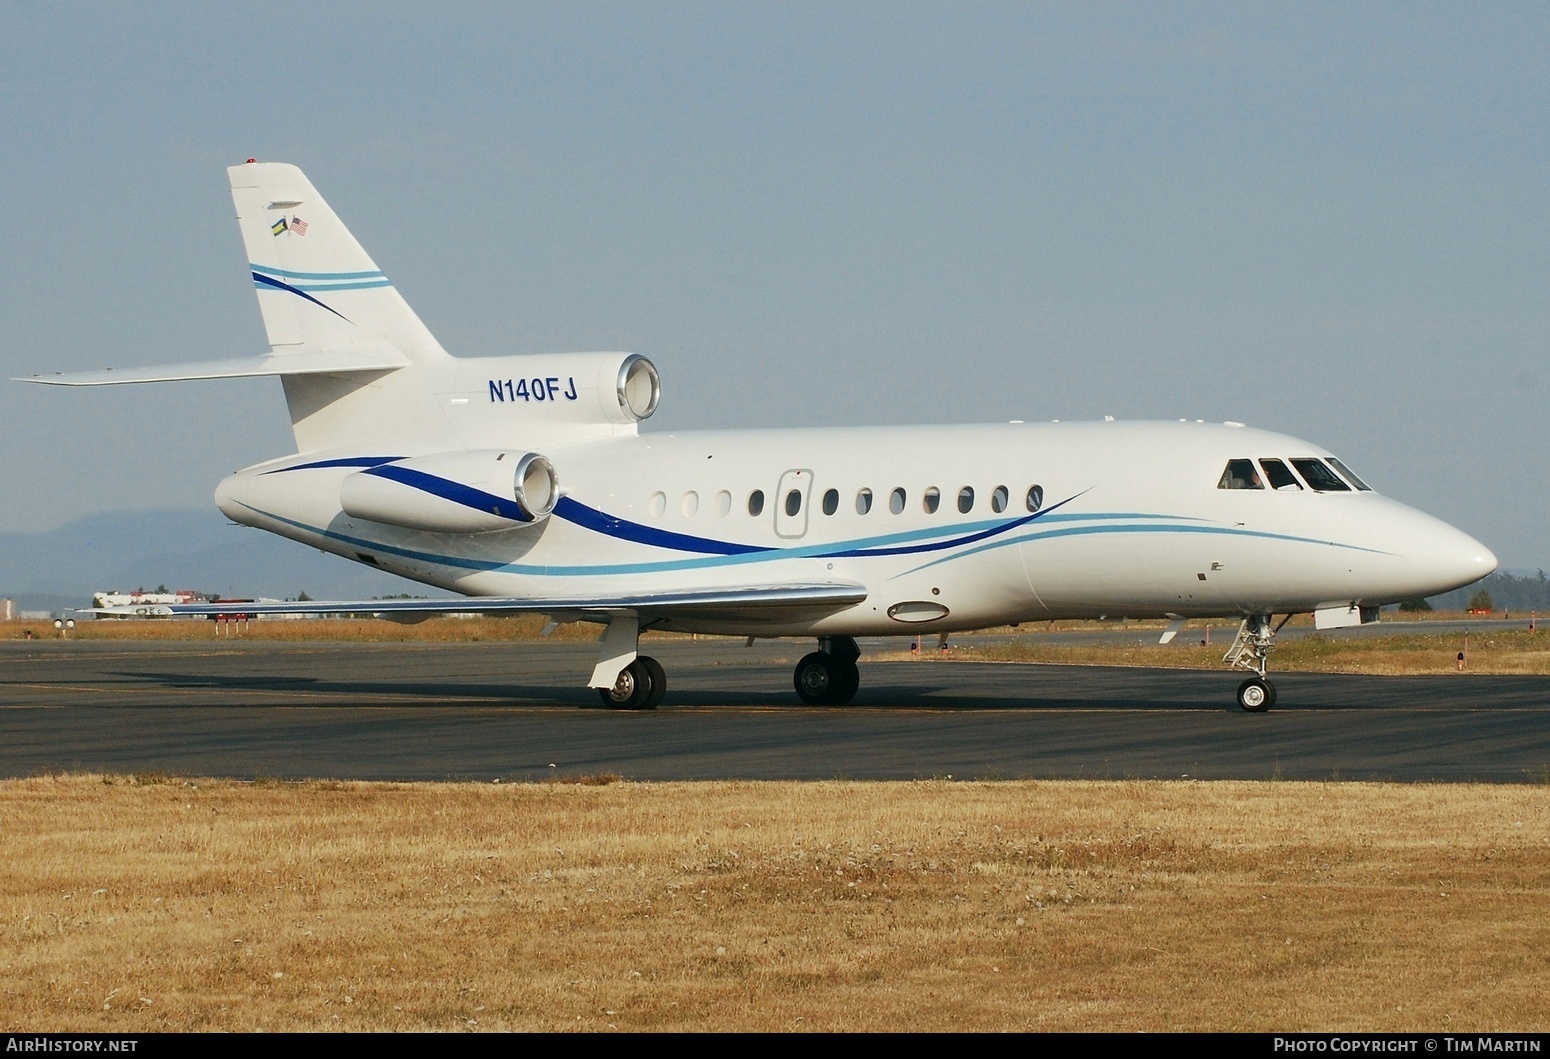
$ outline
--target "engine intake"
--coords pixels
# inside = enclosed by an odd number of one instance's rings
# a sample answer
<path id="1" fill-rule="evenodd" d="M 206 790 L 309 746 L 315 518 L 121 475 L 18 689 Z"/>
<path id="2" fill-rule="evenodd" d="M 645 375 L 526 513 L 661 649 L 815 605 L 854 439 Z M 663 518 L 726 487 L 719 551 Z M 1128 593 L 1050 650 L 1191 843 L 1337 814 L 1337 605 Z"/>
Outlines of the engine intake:
<path id="1" fill-rule="evenodd" d="M 349 474 L 340 485 L 340 505 L 348 516 L 402 527 L 436 532 L 475 533 L 535 524 L 548 517 L 559 497 L 558 479 L 550 461 L 540 454 L 491 449 L 412 457 Z"/>

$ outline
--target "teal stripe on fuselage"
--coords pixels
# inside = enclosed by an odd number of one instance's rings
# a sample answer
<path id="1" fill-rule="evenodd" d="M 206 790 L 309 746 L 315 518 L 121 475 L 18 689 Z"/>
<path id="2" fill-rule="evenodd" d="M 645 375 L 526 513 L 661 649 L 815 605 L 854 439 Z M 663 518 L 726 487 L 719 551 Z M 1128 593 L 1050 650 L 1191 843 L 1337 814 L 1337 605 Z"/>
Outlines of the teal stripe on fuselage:
<path id="1" fill-rule="evenodd" d="M 550 564 L 537 565 L 473 559 L 416 550 L 347 535 L 244 505 L 254 513 L 317 536 L 375 552 L 454 569 L 538 577 L 566 577 L 613 576 L 695 570 L 803 558 L 820 558 L 839 547 L 833 543 L 734 555 L 715 555 L 641 563 L 558 566 Z M 1375 550 L 1309 538 L 1224 527 L 1178 525 L 1178 521 L 1200 521 L 1184 516 L 1117 514 L 1061 515 L 1062 521 L 1097 520 L 1106 524 L 1056 528 L 971 547 L 914 568 L 913 572 L 991 549 L 1040 539 L 1092 534 L 1193 533 L 1275 539 L 1371 552 Z M 1114 520 L 1138 517 L 1177 520 L 1173 523 L 1112 526 Z"/>
<path id="2" fill-rule="evenodd" d="M 1051 538 L 1108 533 L 1187 533 L 1247 537 L 1328 546 L 1374 554 L 1395 554 L 1388 552 L 1326 540 L 1230 527 L 1163 525 L 1152 524 L 1127 526 L 1076 526 L 1024 534 L 967 549 L 958 553 L 928 562 L 895 576 L 903 576 L 971 555 L 1009 545 Z M 1082 516 L 1070 516 L 1074 519 Z"/>

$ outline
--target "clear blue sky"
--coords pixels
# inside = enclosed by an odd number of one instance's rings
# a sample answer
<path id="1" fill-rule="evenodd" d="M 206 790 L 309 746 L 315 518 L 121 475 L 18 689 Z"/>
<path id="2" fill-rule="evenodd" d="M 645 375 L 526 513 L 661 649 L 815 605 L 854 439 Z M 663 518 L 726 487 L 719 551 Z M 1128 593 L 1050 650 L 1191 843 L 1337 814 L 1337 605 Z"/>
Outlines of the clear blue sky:
<path id="1" fill-rule="evenodd" d="M 0 185 L 6 220 L 0 374 L 251 355 L 265 348 L 222 169 L 250 156 L 300 164 L 450 351 L 465 355 L 624 347 L 649 354 L 664 374 L 665 399 L 653 427 L 1179 417 L 1240 420 L 1325 443 L 1381 489 L 1478 535 L 1511 567 L 1550 567 L 1545 408 L 1550 327 L 1550 9 L 1542 4 L 474 4 L 8 5 L 0 45 Z M 210 505 L 211 488 L 228 471 L 292 449 L 277 382 L 259 381 L 71 392 L 0 383 L 0 530 L 42 530 L 90 512 Z"/>

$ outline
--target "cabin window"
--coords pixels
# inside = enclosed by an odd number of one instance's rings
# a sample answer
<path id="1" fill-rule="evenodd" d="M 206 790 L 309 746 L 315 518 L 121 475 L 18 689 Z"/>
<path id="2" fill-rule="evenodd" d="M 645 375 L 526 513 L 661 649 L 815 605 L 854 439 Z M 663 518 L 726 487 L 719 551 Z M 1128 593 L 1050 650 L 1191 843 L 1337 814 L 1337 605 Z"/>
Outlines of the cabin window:
<path id="1" fill-rule="evenodd" d="M 1029 488 L 1025 500 L 1026 507 L 1029 512 L 1037 512 L 1041 509 L 1044 497 L 1044 492 L 1041 485 L 1034 485 Z"/>
<path id="2" fill-rule="evenodd" d="M 749 496 L 747 504 L 748 513 L 752 516 L 759 516 L 762 512 L 764 508 L 765 497 L 763 491 L 756 489 Z"/>
<path id="3" fill-rule="evenodd" d="M 1352 485 L 1362 491 L 1374 491 L 1367 484 L 1356 475 L 1341 461 L 1331 455 L 1327 461 Z"/>
<path id="4" fill-rule="evenodd" d="M 940 490 L 936 487 L 930 487 L 923 493 L 923 509 L 928 514 L 932 514 L 936 513 L 940 505 Z"/>
<path id="5" fill-rule="evenodd" d="M 1263 489 L 1264 485 L 1252 461 L 1247 459 L 1236 459 L 1229 461 L 1218 483 L 1218 489 Z"/>
<path id="6" fill-rule="evenodd" d="M 958 493 L 957 505 L 960 513 L 969 513 L 973 508 L 975 496 L 975 490 L 971 487 L 965 486 L 960 489 Z"/>
<path id="7" fill-rule="evenodd" d="M 873 496 L 872 491 L 868 488 L 862 488 L 857 493 L 855 505 L 857 513 L 863 515 L 869 513 L 873 500 Z"/>
<path id="8" fill-rule="evenodd" d="M 732 498 L 730 492 L 726 490 L 720 490 L 715 497 L 715 512 L 718 517 L 723 517 L 730 513 Z"/>
<path id="9" fill-rule="evenodd" d="M 1009 497 L 1009 491 L 1007 487 L 1003 485 L 998 485 L 993 491 L 991 495 L 991 508 L 994 513 L 1001 513 L 1005 511 L 1008 505 Z"/>
<path id="10" fill-rule="evenodd" d="M 825 515 L 833 515 L 837 512 L 839 501 L 839 492 L 835 489 L 829 489 L 824 494 L 822 500 L 822 510 Z"/>
<path id="11" fill-rule="evenodd" d="M 682 515 L 686 517 L 692 517 L 698 512 L 699 500 L 698 493 L 692 490 L 684 493 L 681 499 L 680 508 Z"/>
<path id="12" fill-rule="evenodd" d="M 895 488 L 890 495 L 890 511 L 894 514 L 899 514 L 904 511 L 906 504 L 906 491 L 902 488 Z"/>
<path id="13" fill-rule="evenodd" d="M 1302 490 L 1302 486 L 1287 466 L 1280 459 L 1260 459 L 1260 465 L 1264 470 L 1272 489 L 1280 490 L 1285 489 Z"/>
<path id="14" fill-rule="evenodd" d="M 1310 487 L 1319 492 L 1332 491 L 1351 491 L 1349 486 L 1319 460 L 1311 458 L 1294 458 L 1290 461 Z"/>
<path id="15" fill-rule="evenodd" d="M 664 514 L 666 505 L 666 498 L 663 492 L 658 491 L 651 494 L 648 503 L 648 509 L 650 514 L 654 517 L 660 517 Z"/>
<path id="16" fill-rule="evenodd" d="M 790 489 L 786 495 L 784 503 L 786 516 L 795 516 L 800 512 L 802 503 L 802 491 L 799 489 Z"/>

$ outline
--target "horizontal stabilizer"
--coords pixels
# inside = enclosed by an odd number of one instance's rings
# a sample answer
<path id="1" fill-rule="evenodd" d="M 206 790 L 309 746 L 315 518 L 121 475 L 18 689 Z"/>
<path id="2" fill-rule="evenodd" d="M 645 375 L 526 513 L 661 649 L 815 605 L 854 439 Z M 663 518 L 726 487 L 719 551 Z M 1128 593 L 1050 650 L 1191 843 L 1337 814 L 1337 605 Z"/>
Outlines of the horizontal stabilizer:
<path id="1" fill-rule="evenodd" d="M 85 386 L 259 377 L 392 371 L 407 366 L 408 360 L 400 353 L 385 346 L 376 350 L 316 351 L 120 369 L 107 369 L 89 372 L 37 374 L 12 380 L 52 385 Z"/>
<path id="2" fill-rule="evenodd" d="M 339 601 L 197 603 L 97 608 L 87 612 L 108 616 L 253 616 L 371 614 L 385 618 L 453 613 L 510 614 L 533 613 L 566 615 L 585 620 L 599 620 L 620 613 L 635 613 L 645 617 L 696 617 L 730 613 L 746 614 L 770 611 L 772 617 L 798 609 L 837 610 L 866 600 L 865 587 L 851 583 L 775 585 L 611 596 L 536 599 L 484 597 Z"/>

